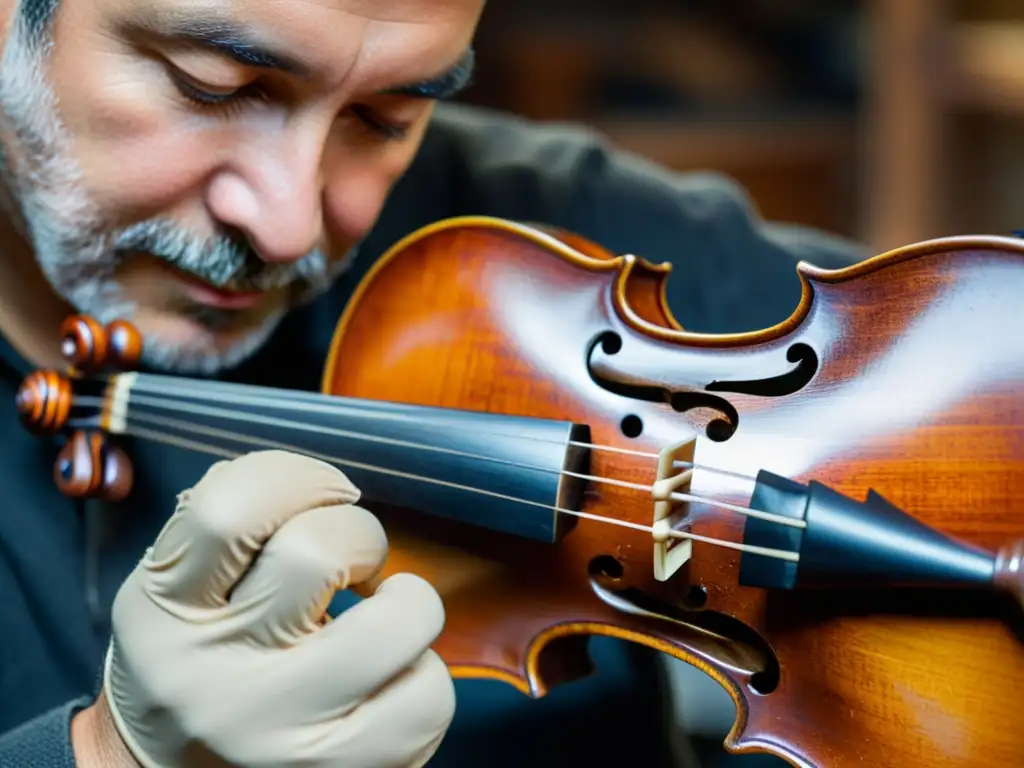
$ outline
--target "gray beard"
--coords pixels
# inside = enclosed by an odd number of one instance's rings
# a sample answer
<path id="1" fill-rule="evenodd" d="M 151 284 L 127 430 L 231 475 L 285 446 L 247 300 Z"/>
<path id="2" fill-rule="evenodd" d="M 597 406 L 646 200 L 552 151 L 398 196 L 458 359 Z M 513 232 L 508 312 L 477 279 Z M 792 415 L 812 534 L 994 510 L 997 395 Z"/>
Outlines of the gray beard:
<path id="1" fill-rule="evenodd" d="M 234 290 L 268 290 L 287 287 L 291 301 L 266 319 L 226 351 L 199 340 L 186 346 L 171 344 L 151 334 L 143 339 L 142 364 L 167 372 L 210 375 L 243 362 L 265 344 L 290 309 L 309 302 L 324 293 L 355 259 L 357 248 L 332 265 L 319 249 L 292 264 L 269 264 L 258 258 L 244 238 L 228 235 L 202 239 L 169 220 L 149 219 L 118 230 L 109 226 L 85 190 L 79 166 L 73 156 L 71 140 L 59 114 L 56 97 L 46 79 L 46 63 L 50 42 L 32 40 L 18 15 L 0 63 L 0 120 L 8 138 L 0 164 L 0 180 L 7 213 L 33 249 L 40 269 L 55 292 L 78 311 L 104 324 L 116 319 L 131 320 L 139 308 L 123 294 L 115 278 L 116 271 L 131 252 L 143 252 L 218 287 Z M 176 308 L 211 332 L 226 324 L 231 314 L 193 305 Z"/>

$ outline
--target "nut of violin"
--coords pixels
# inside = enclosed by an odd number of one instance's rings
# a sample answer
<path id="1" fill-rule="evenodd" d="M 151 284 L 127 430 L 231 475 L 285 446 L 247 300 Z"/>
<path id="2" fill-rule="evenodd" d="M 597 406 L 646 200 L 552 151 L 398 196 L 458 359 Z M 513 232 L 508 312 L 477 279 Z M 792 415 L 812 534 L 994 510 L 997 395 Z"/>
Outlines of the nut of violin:
<path id="1" fill-rule="evenodd" d="M 75 369 L 84 373 L 96 372 L 106 363 L 109 347 L 107 332 L 101 325 L 91 318 L 81 315 L 74 315 L 67 318 L 62 324 L 60 330 L 62 354 Z"/>
<path id="2" fill-rule="evenodd" d="M 142 338 L 136 328 L 126 321 L 118 320 L 109 323 L 106 330 L 109 344 L 110 363 L 122 370 L 130 370 L 136 367 L 141 356 L 142 346 Z"/>
<path id="3" fill-rule="evenodd" d="M 996 587 L 1010 594 L 1024 607 L 1024 540 L 1019 540 L 1001 549 L 997 555 L 995 565 L 994 583 Z"/>
<path id="4" fill-rule="evenodd" d="M 67 379 L 54 371 L 35 371 L 24 379 L 16 395 L 15 401 L 20 420 L 24 427 L 34 434 L 53 434 L 61 430 L 66 424 L 71 408 L 72 395 L 71 386 Z"/>

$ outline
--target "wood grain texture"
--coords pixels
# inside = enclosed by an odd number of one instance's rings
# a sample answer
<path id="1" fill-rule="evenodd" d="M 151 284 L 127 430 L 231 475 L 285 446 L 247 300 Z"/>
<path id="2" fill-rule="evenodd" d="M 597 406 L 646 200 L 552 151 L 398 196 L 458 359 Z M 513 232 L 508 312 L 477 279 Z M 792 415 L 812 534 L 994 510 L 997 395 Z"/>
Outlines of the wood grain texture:
<path id="1" fill-rule="evenodd" d="M 1010 239 L 953 238 L 894 251 L 842 272 L 826 273 L 801 265 L 804 299 L 788 321 L 760 333 L 722 337 L 687 334 L 670 317 L 663 295 L 669 269 L 603 251 L 579 238 L 486 219 L 442 221 L 400 242 L 365 279 L 339 325 L 322 390 L 354 397 L 578 421 L 589 426 L 593 443 L 653 454 L 676 441 L 697 437 L 696 463 L 751 476 L 761 468 L 804 481 L 814 478 L 861 499 L 870 487 L 940 530 L 995 550 L 1024 534 L 1024 399 L 1024 343 L 1016 304 L 1024 294 L 1024 246 Z M 435 647 L 457 675 L 499 678 L 534 696 L 589 670 L 582 638 L 601 633 L 640 642 L 693 663 L 725 686 L 737 704 L 737 721 L 726 743 L 734 751 L 770 751 L 799 766 L 980 766 L 1024 764 L 1024 729 L 1017 727 L 1016 698 L 1024 679 L 1024 652 L 1013 602 L 985 595 L 774 593 L 737 586 L 739 552 L 696 542 L 691 561 L 665 583 L 654 580 L 651 534 L 585 519 L 557 546 L 515 539 L 379 508 L 391 542 L 388 572 L 413 571 L 433 582 L 446 603 L 447 626 Z M 594 483 L 584 505 L 585 512 L 651 526 L 654 506 L 648 493 Z M 818 368 L 793 391 L 741 394 L 708 385 L 777 377 L 797 367 L 787 353 L 797 343 L 815 352 Z M 646 485 L 655 480 L 655 458 L 594 450 L 590 473 Z M 694 533 L 741 543 L 744 518 L 708 505 L 691 504 L 688 519 Z M 709 469 L 697 469 L 691 490 L 706 497 L 743 504 L 750 499 L 751 484 Z M 705 437 L 709 423 L 725 418 L 734 430 L 725 440 Z M 594 590 L 645 608 L 647 615 L 623 613 Z M 639 387 L 676 393 L 668 401 L 638 398 Z M 638 417 L 643 430 L 633 438 L 622 432 L 625 418 Z M 618 345 L 599 344 L 611 331 Z"/>

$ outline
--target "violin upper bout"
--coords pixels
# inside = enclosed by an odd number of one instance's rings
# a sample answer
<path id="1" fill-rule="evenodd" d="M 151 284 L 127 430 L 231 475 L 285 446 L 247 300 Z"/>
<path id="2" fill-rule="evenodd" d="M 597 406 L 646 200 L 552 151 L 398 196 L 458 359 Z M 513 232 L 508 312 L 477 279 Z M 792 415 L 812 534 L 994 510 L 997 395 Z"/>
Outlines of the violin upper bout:
<path id="1" fill-rule="evenodd" d="M 578 234 L 547 225 L 531 224 L 532 229 L 556 239 L 569 248 L 590 260 L 617 263 L 621 270 L 615 285 L 614 306 L 619 313 L 627 322 L 632 314 L 649 324 L 675 330 L 682 330 L 682 326 L 673 315 L 667 297 L 667 287 L 672 265 L 668 262 L 655 263 L 635 254 L 620 255 Z"/>

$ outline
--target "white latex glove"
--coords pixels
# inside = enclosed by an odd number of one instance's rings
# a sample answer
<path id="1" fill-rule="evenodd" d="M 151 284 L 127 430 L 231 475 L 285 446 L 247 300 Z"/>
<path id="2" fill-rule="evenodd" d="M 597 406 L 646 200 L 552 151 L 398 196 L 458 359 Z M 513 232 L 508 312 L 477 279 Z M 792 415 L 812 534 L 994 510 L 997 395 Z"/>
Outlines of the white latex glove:
<path id="1" fill-rule="evenodd" d="M 147 768 L 226 766 L 401 768 L 423 765 L 434 754 L 454 715 L 454 688 L 447 668 L 429 647 L 443 628 L 444 614 L 439 596 L 427 582 L 406 573 L 390 577 L 373 594 L 326 624 L 321 620 L 334 592 L 371 579 L 383 564 L 388 545 L 381 525 L 370 513 L 354 505 L 360 493 L 341 473 L 327 464 L 287 452 L 262 452 L 214 465 L 196 487 L 181 495 L 177 510 L 153 546 L 119 590 L 113 609 L 113 633 L 104 676 L 105 692 L 117 730 L 136 759 Z"/>

